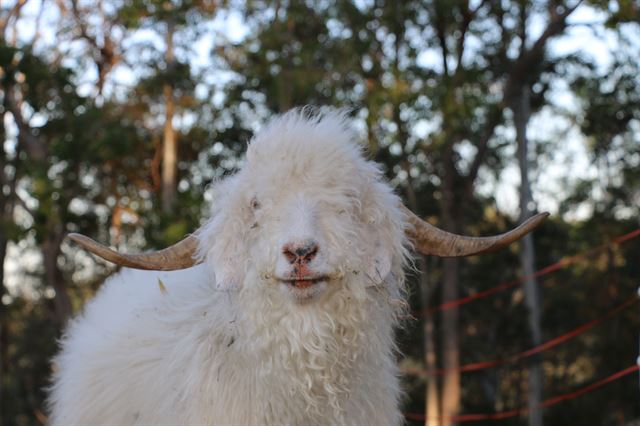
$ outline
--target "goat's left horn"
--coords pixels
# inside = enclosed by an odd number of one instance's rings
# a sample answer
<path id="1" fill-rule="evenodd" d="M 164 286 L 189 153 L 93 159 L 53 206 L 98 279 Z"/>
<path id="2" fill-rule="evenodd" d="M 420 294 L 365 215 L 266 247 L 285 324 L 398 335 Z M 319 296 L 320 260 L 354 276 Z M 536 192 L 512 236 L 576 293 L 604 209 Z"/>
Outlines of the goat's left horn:
<path id="1" fill-rule="evenodd" d="M 104 259 L 118 265 L 137 269 L 170 271 L 189 268 L 199 263 L 195 255 L 198 247 L 198 241 L 195 236 L 190 235 L 173 245 L 159 251 L 139 254 L 122 254 L 115 251 L 104 245 L 99 243 L 88 237 L 80 234 L 73 233 L 68 235 L 69 238 L 87 250 Z"/>
<path id="2" fill-rule="evenodd" d="M 549 213 L 540 213 L 530 218 L 513 230 L 496 236 L 484 237 L 471 237 L 458 235 L 444 231 L 424 221 L 404 206 L 402 206 L 408 217 L 408 221 L 411 226 L 406 232 L 417 252 L 427 255 L 434 255 L 444 257 L 460 257 L 491 252 L 505 247 L 521 238 L 539 225 L 548 217 Z"/>

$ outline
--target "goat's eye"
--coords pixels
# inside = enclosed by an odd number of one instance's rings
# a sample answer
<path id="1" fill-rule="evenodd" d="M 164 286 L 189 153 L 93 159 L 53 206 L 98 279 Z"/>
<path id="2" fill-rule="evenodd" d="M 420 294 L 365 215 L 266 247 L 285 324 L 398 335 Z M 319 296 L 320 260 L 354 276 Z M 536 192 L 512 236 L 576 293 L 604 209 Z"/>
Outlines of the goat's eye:
<path id="1" fill-rule="evenodd" d="M 253 197 L 250 202 L 250 205 L 253 211 L 258 210 L 261 206 L 261 205 L 257 198 L 255 197 Z"/>

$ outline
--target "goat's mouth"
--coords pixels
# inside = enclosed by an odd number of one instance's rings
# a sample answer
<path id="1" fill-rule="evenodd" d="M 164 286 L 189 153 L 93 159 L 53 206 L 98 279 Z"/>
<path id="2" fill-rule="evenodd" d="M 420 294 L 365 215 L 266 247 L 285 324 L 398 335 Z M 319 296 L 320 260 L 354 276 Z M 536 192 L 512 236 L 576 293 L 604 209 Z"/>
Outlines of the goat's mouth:
<path id="1" fill-rule="evenodd" d="M 330 278 L 325 275 L 320 276 L 312 277 L 299 277 L 283 279 L 278 280 L 297 289 L 304 289 L 309 288 L 317 284 L 328 280 Z"/>

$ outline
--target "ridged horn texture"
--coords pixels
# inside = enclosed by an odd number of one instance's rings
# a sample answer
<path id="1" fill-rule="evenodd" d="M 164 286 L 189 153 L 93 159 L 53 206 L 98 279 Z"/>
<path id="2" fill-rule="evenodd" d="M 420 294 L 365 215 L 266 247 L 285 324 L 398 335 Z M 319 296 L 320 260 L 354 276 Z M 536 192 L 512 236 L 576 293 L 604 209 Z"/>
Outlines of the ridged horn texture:
<path id="1" fill-rule="evenodd" d="M 198 247 L 198 240 L 192 235 L 188 236 L 175 244 L 159 251 L 140 254 L 121 254 L 101 244 L 86 236 L 79 234 L 73 233 L 68 235 L 69 238 L 87 250 L 104 259 L 118 265 L 137 269 L 170 271 L 189 268 L 200 262 L 195 257 Z"/>
<path id="2" fill-rule="evenodd" d="M 538 226 L 548 217 L 549 213 L 540 213 L 530 218 L 513 230 L 496 236 L 484 237 L 471 237 L 458 235 L 444 231 L 424 221 L 404 206 L 402 206 L 409 219 L 410 227 L 406 232 L 416 251 L 426 255 L 434 255 L 442 257 L 460 257 L 486 253 L 501 249 L 518 240 Z"/>

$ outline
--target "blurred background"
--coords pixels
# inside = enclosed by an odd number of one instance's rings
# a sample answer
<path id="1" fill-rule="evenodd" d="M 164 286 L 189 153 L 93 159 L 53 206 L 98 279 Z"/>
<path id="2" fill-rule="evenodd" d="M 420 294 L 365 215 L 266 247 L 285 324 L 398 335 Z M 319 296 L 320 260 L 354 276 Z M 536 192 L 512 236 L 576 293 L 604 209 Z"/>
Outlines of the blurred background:
<path id="1" fill-rule="evenodd" d="M 3 142 L 0 152 L 0 310 L 1 421 L 2 425 L 46 425 L 45 391 L 52 368 L 50 360 L 66 322 L 115 270 L 65 241 L 67 232 L 81 232 L 128 252 L 164 247 L 198 227 L 208 211 L 207 185 L 237 169 L 250 136 L 272 115 L 304 104 L 349 107 L 370 158 L 382 164 L 389 180 L 413 210 L 444 229 L 473 236 L 502 233 L 538 211 L 551 211 L 551 218 L 523 242 L 491 255 L 461 259 L 415 258 L 418 271 L 410 275 L 411 315 L 398 339 L 406 395 L 403 408 L 409 424 L 596 425 L 640 425 L 639 383 L 636 363 L 640 320 L 637 299 L 640 274 L 640 17 L 638 0 L 437 0 L 427 1 L 339 0 L 225 1 L 203 0 L 9 0 L 0 2 L 0 130 Z"/>

